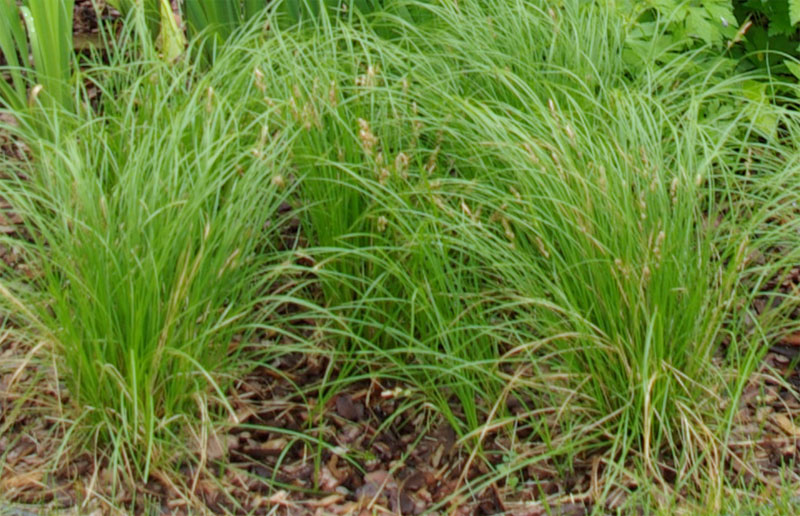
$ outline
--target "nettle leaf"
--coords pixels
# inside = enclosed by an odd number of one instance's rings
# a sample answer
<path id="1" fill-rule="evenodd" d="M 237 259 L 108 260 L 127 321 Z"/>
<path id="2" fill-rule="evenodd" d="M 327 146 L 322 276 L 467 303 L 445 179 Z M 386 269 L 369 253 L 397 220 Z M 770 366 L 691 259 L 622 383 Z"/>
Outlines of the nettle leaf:
<path id="1" fill-rule="evenodd" d="M 797 62 L 786 59 L 784 62 L 785 65 L 792 74 L 796 78 L 800 80 L 800 66 Z"/>
<path id="2" fill-rule="evenodd" d="M 767 49 L 769 44 L 769 36 L 766 30 L 760 26 L 753 26 L 748 31 L 746 37 L 747 46 L 749 51 L 758 52 L 760 60 L 763 60 L 763 50 Z"/>
<path id="3" fill-rule="evenodd" d="M 722 25 L 712 23 L 709 13 L 704 8 L 690 7 L 689 14 L 686 18 L 685 23 L 686 29 L 689 35 L 701 39 L 706 43 L 711 44 L 722 44 L 722 34 L 719 29 Z"/>
<path id="4" fill-rule="evenodd" d="M 650 3 L 652 7 L 662 12 L 666 13 L 680 9 L 684 7 L 684 5 L 678 5 L 684 3 L 674 0 L 652 0 Z"/>
<path id="5" fill-rule="evenodd" d="M 754 13 L 762 14 L 768 21 L 769 36 L 773 36 L 781 34 L 794 34 L 794 29 L 790 14 L 790 2 L 796 2 L 796 0 L 748 0 L 742 4 L 745 13 L 749 14 Z"/>
<path id="6" fill-rule="evenodd" d="M 627 34 L 627 40 L 629 43 L 636 42 L 643 45 L 646 42 L 652 41 L 656 39 L 656 33 L 657 27 L 655 22 L 645 22 L 641 23 L 637 23 Z"/>
<path id="7" fill-rule="evenodd" d="M 771 68 L 780 64 L 783 60 L 782 54 L 797 55 L 797 42 L 794 42 L 788 35 L 769 36 L 766 30 L 761 27 L 753 27 L 748 32 L 744 45 L 745 50 L 749 53 L 748 60 L 760 68 Z"/>
<path id="8" fill-rule="evenodd" d="M 725 37 L 730 39 L 735 37 L 738 31 L 739 23 L 734 13 L 731 2 L 716 4 L 706 4 L 704 7 L 710 17 L 712 23 L 718 25 L 720 33 Z"/>
<path id="9" fill-rule="evenodd" d="M 623 57 L 627 63 L 636 66 L 643 66 L 649 63 L 669 61 L 673 57 L 677 42 L 674 34 L 656 35 L 656 22 L 639 23 L 634 29 L 630 31 L 626 40 L 626 48 L 623 53 Z"/>
<path id="10" fill-rule="evenodd" d="M 668 24 L 667 32 L 672 34 L 676 42 L 680 42 L 686 47 L 692 47 L 691 39 L 700 40 L 704 43 L 719 46 L 723 43 L 725 38 L 735 38 L 738 28 L 738 21 L 733 11 L 731 0 L 693 0 L 688 2 L 675 0 L 651 0 L 647 3 L 650 12 L 658 16 L 664 22 Z"/>
<path id="11" fill-rule="evenodd" d="M 794 28 L 790 17 L 789 4 L 788 0 L 771 0 L 768 4 L 769 27 L 768 32 L 770 36 L 784 34 L 788 35 L 794 33 Z"/>
<path id="12" fill-rule="evenodd" d="M 742 5 L 747 9 L 751 11 L 767 14 L 767 11 L 770 5 L 764 0 L 748 0 Z"/>
<path id="13" fill-rule="evenodd" d="M 791 25 L 794 26 L 800 22 L 800 0 L 789 0 L 788 2 L 789 16 Z"/>
<path id="14" fill-rule="evenodd" d="M 664 22 L 668 22 L 670 24 L 678 24 L 686 20 L 691 14 L 691 7 L 685 3 L 678 4 L 673 0 L 668 0 L 664 1 L 656 1 L 652 2 L 652 6 Z"/>
<path id="15" fill-rule="evenodd" d="M 766 90 L 767 86 L 766 82 L 751 80 L 747 80 L 742 85 L 743 93 L 746 98 L 752 101 L 745 108 L 745 112 L 757 130 L 767 137 L 771 137 L 775 136 L 777 130 L 778 120 L 777 115 L 769 107 L 770 100 Z"/>

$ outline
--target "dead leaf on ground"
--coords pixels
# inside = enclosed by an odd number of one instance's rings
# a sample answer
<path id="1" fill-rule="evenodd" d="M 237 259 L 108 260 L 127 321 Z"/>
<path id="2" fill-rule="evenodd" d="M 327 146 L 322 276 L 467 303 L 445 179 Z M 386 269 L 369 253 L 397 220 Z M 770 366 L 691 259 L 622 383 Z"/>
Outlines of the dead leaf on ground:
<path id="1" fill-rule="evenodd" d="M 800 429 L 786 414 L 780 413 L 771 414 L 770 418 L 782 431 L 791 436 L 800 436 Z"/>

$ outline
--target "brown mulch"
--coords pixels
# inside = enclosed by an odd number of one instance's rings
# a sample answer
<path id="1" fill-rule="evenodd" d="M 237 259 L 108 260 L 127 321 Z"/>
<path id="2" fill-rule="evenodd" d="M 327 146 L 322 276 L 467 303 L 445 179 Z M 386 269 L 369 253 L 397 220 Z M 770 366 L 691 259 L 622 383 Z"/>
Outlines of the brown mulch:
<path id="1" fill-rule="evenodd" d="M 375 379 L 353 383 L 319 399 L 319 378 L 330 364 L 325 356 L 299 353 L 286 355 L 238 380 L 227 396 L 239 420 L 196 446 L 205 467 L 187 463 L 178 473 L 153 472 L 149 481 L 132 489 L 109 490 L 114 476 L 103 460 L 70 451 L 54 469 L 53 460 L 70 425 L 61 422 L 57 400 L 69 404 L 68 392 L 54 381 L 51 367 L 36 360 L 37 351 L 8 339 L 0 344 L 0 422 L 1 492 L 6 500 L 52 509 L 90 506 L 100 514 L 120 514 L 118 507 L 143 507 L 142 500 L 161 508 L 162 514 L 209 514 L 360 515 L 384 514 L 417 515 L 436 507 L 439 514 L 542 516 L 549 513 L 578 516 L 592 513 L 598 488 L 598 459 L 591 457 L 576 457 L 572 473 L 564 477 L 546 463 L 525 468 L 521 485 L 507 485 L 503 479 L 473 493 L 459 489 L 462 476 L 474 482 L 489 472 L 486 462 L 469 462 L 468 452 L 459 443 L 455 432 L 434 408 L 421 406 L 404 386 Z M 800 377 L 783 354 L 770 353 L 744 393 L 728 446 L 731 453 L 727 475 L 754 486 L 779 485 L 789 475 L 799 480 L 800 430 L 791 417 L 800 409 Z M 612 514 L 624 501 L 631 486 L 614 488 L 605 503 L 605 511 Z M 513 446 L 505 435 L 492 434 L 485 441 L 486 454 Z"/>
<path id="2" fill-rule="evenodd" d="M 255 510 L 281 507 L 284 514 L 353 514 L 364 513 L 419 514 L 433 503 L 443 500 L 453 493 L 464 457 L 456 446 L 455 431 L 431 410 L 416 410 L 406 406 L 401 386 L 372 381 L 355 383 L 324 401 L 321 407 L 314 397 L 302 398 L 288 382 L 314 384 L 328 365 L 327 360 L 311 355 L 294 355 L 283 358 L 279 364 L 282 374 L 276 376 L 274 369 L 261 368 L 239 382 L 236 394 L 232 397 L 241 423 L 226 435 L 228 448 L 223 460 L 236 469 L 229 470 L 229 484 L 234 489 L 226 494 L 241 500 L 249 498 L 248 509 Z M 314 462 L 314 440 L 326 443 L 318 464 Z M 212 511 L 219 497 L 213 491 L 206 500 Z M 285 488 L 274 491 L 269 484 L 270 479 Z M 292 439 L 290 432 L 303 435 L 305 440 Z"/>
<path id="3" fill-rule="evenodd" d="M 520 516 L 542 516 L 548 513 L 542 500 L 562 499 L 555 514 L 583 515 L 591 512 L 591 500 L 582 495 L 590 488 L 591 461 L 577 462 L 574 474 L 564 479 L 544 464 L 525 472 L 529 487 L 511 488 L 498 481 L 471 495 L 459 488 L 489 472 L 485 463 L 470 460 L 452 428 L 435 409 L 421 406 L 404 386 L 374 379 L 351 384 L 321 401 L 313 397 L 321 374 L 329 365 L 326 358 L 311 354 L 291 354 L 240 379 L 227 395 L 239 421 L 221 433 L 209 436 L 196 447 L 206 467 L 188 463 L 178 474 L 154 472 L 148 482 L 131 490 L 121 487 L 111 491 L 113 476 L 104 460 L 79 453 L 67 454 L 54 469 L 53 462 L 68 426 L 57 424 L 55 398 L 69 404 L 69 395 L 51 380 L 53 373 L 34 360 L 25 360 L 25 377 L 12 378 L 22 361 L 8 362 L 9 370 L 0 370 L 0 424 L 12 423 L 0 442 L 0 456 L 5 458 L 0 490 L 8 500 L 48 508 L 94 507 L 101 514 L 118 514 L 118 507 L 141 507 L 144 499 L 167 514 L 274 514 L 297 515 L 348 514 L 363 515 L 382 514 L 417 515 L 436 507 L 441 514 L 464 515 L 514 514 Z M 490 433 L 483 448 L 489 454 L 512 445 L 508 440 Z M 7 343 L 3 354 L 18 356 L 24 349 Z M 25 398 L 21 395 L 29 387 L 35 389 L 35 395 Z"/>
<path id="4" fill-rule="evenodd" d="M 732 470 L 740 474 L 744 484 L 781 485 L 781 479 L 800 481 L 800 428 L 794 421 L 800 410 L 800 375 L 791 360 L 782 353 L 768 352 L 759 371 L 745 388 L 741 398 L 728 445 L 732 452 L 729 464 Z"/>

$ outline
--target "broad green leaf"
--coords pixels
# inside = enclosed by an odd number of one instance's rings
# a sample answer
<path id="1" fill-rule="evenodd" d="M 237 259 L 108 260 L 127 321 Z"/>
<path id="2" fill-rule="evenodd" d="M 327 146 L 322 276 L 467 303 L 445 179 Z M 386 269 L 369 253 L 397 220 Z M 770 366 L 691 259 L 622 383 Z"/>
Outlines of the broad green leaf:
<path id="1" fill-rule="evenodd" d="M 722 35 L 719 29 L 722 26 L 718 23 L 712 23 L 709 19 L 709 15 L 705 9 L 691 7 L 693 8 L 689 8 L 689 13 L 685 20 L 686 28 L 687 32 L 692 36 L 702 39 L 705 43 L 712 44 L 720 44 L 722 41 Z"/>
<path id="2" fill-rule="evenodd" d="M 800 22 L 800 0 L 788 0 L 789 5 L 789 9 L 790 23 L 794 26 Z"/>
<path id="3" fill-rule="evenodd" d="M 779 0 L 781 1 L 770 0 L 767 11 L 769 22 L 768 32 L 770 36 L 781 35 L 790 35 L 794 33 L 794 29 L 790 9 L 789 0 Z"/>
<path id="4" fill-rule="evenodd" d="M 792 60 L 786 59 L 784 63 L 792 74 L 800 81 L 800 64 Z"/>
<path id="5" fill-rule="evenodd" d="M 708 4 L 704 6 L 710 17 L 710 23 L 716 26 L 721 34 L 728 38 L 734 38 L 738 30 L 739 24 L 729 1 L 725 4 Z"/>
<path id="6" fill-rule="evenodd" d="M 769 97 L 766 91 L 767 83 L 753 80 L 748 80 L 743 83 L 742 87 L 744 96 L 750 101 L 745 108 L 745 112 L 748 116 L 755 127 L 757 129 L 766 136 L 770 137 L 774 137 L 777 131 L 778 119 L 774 111 L 770 109 L 770 105 Z"/>

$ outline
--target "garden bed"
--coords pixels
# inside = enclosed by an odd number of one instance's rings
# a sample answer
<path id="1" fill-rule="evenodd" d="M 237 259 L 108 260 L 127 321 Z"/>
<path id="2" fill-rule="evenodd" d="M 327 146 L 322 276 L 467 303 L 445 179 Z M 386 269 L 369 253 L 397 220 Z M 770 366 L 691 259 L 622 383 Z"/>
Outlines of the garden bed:
<path id="1" fill-rule="evenodd" d="M 632 54 L 626 25 L 609 9 L 575 1 L 551 8 L 539 2 L 465 2 L 373 15 L 368 21 L 321 14 L 319 25 L 294 27 L 272 10 L 217 47 L 196 43 L 175 59 L 143 23 L 93 23 L 87 2 L 76 2 L 76 40 L 86 42 L 71 101 L 61 106 L 41 92 L 3 113 L 2 243 L 4 329 L 0 343 L 0 513 L 153 514 L 612 514 L 794 513 L 798 480 L 798 323 L 798 121 L 795 97 L 766 95 L 770 76 L 736 73 L 712 52 L 664 53 L 649 63 L 640 56 L 662 51 L 656 38 Z M 797 84 L 780 81 L 776 90 L 796 93 Z M 119 46 L 95 52 L 109 36 Z"/>

